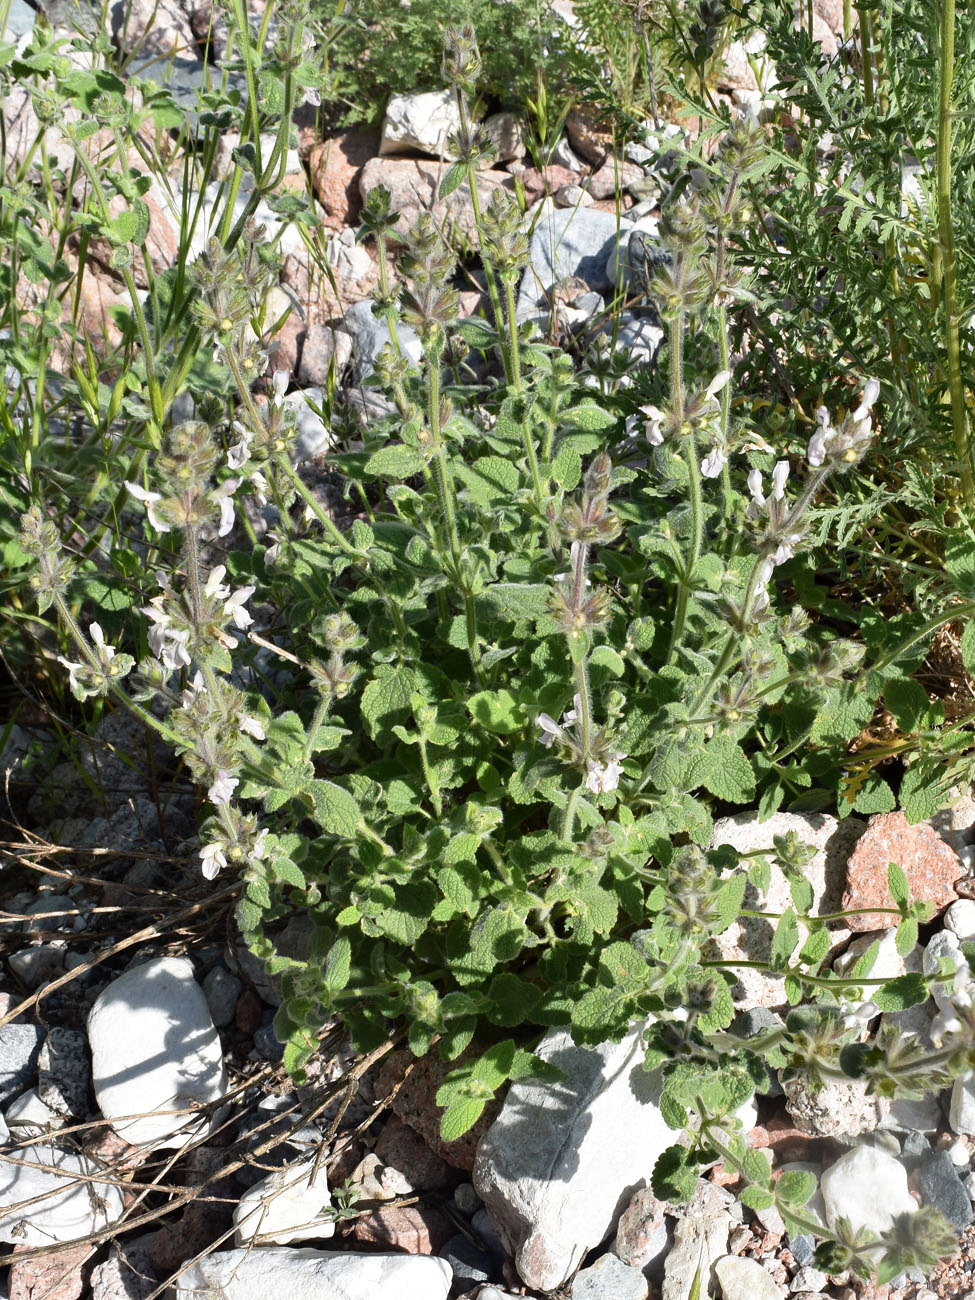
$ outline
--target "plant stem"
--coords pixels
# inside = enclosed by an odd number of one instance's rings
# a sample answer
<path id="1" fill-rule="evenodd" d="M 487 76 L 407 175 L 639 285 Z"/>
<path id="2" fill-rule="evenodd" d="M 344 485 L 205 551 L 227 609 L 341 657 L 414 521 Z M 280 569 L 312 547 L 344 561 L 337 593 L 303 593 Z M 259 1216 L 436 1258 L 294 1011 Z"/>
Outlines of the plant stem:
<path id="1" fill-rule="evenodd" d="M 956 294 L 956 259 L 952 214 L 952 85 L 954 77 L 954 46 L 955 0 L 943 0 L 940 5 L 939 56 L 939 96 L 937 130 L 936 173 L 939 238 L 931 262 L 940 272 L 944 299 L 948 376 L 955 452 L 959 460 L 962 496 L 969 510 L 975 509 L 975 488 L 968 437 L 964 385 L 961 363 L 959 316 Z"/>

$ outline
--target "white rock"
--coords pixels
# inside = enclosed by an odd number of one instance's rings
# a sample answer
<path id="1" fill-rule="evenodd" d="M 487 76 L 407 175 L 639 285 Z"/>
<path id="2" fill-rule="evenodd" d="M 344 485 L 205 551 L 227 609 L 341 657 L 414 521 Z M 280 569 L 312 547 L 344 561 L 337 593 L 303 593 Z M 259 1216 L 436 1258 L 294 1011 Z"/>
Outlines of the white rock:
<path id="1" fill-rule="evenodd" d="M 695 1275 L 700 1267 L 702 1296 L 709 1294 L 713 1268 L 716 1261 L 728 1250 L 728 1241 L 732 1220 L 729 1214 L 723 1211 L 718 1213 L 688 1216 L 679 1219 L 675 1228 L 674 1245 L 665 1258 L 662 1300 L 685 1300 L 690 1293 Z"/>
<path id="2" fill-rule="evenodd" d="M 525 134 L 522 122 L 512 112 L 498 112 L 487 117 L 482 124 L 482 129 L 494 144 L 496 151 L 492 165 L 523 158 L 526 151 Z"/>
<path id="3" fill-rule="evenodd" d="M 758 1261 L 748 1258 L 729 1255 L 716 1261 L 714 1272 L 720 1284 L 723 1300 L 781 1300 L 781 1293 L 777 1285 Z"/>
<path id="4" fill-rule="evenodd" d="M 954 1166 L 959 1169 L 967 1169 L 971 1163 L 972 1155 L 968 1145 L 960 1139 L 948 1147 L 948 1154 L 951 1161 Z"/>
<path id="5" fill-rule="evenodd" d="M 18 1139 L 42 1137 L 63 1125 L 65 1121 L 42 1101 L 36 1089 L 31 1089 L 19 1097 L 7 1107 L 4 1116 L 8 1128 Z"/>
<path id="6" fill-rule="evenodd" d="M 888 979 L 899 977 L 906 973 L 905 959 L 898 953 L 896 946 L 896 927 L 881 931 L 874 931 L 861 934 L 851 942 L 845 952 L 835 959 L 833 966 L 834 973 L 847 976 L 855 965 L 868 951 L 875 941 L 878 945 L 876 957 L 864 977 Z M 865 1022 L 880 1013 L 880 1009 L 868 997 L 858 1002 L 843 1002 L 844 1009 L 856 1013 L 861 1021 Z M 875 987 L 869 984 L 866 989 Z"/>
<path id="7" fill-rule="evenodd" d="M 454 92 L 450 90 L 433 92 L 392 96 L 389 101 L 383 123 L 379 155 L 420 153 L 439 158 L 446 154 L 449 134 L 459 129 L 461 122 Z"/>
<path id="8" fill-rule="evenodd" d="M 962 942 L 975 938 L 975 901 L 968 899 L 960 899 L 950 904 L 943 917 L 944 927 L 955 935 Z"/>
<path id="9" fill-rule="evenodd" d="M 288 1300 L 375 1300 L 379 1297 L 393 1297 L 397 1300 L 446 1300 L 452 1279 L 451 1266 L 443 1259 L 426 1256 L 395 1254 L 366 1254 L 275 1247 L 264 1249 L 245 1248 L 213 1254 L 185 1268 L 174 1291 L 175 1300 L 242 1300 L 287 1296 Z"/>
<path id="10" fill-rule="evenodd" d="M 541 215 L 535 223 L 530 242 L 530 263 L 524 271 L 519 290 L 517 314 L 519 320 L 534 318 L 539 311 L 547 313 L 554 285 L 573 276 L 583 279 L 592 291 L 603 292 L 612 288 L 606 276 L 607 261 L 616 244 L 617 224 L 614 214 L 587 208 L 555 209 L 548 196 L 540 204 Z"/>
<path id="11" fill-rule="evenodd" d="M 815 857 L 802 869 L 813 890 L 812 915 L 824 915 L 839 911 L 846 875 L 846 864 L 855 843 L 864 830 L 864 823 L 851 817 L 840 822 L 827 815 L 778 813 L 762 824 L 755 812 L 717 821 L 710 847 L 729 845 L 741 854 L 772 849 L 774 836 L 795 832 L 801 841 L 816 849 Z M 709 943 L 706 956 L 725 960 L 767 960 L 775 927 L 773 920 L 752 917 L 735 923 Z M 733 993 L 736 1007 L 786 1006 L 783 977 L 752 968 L 738 968 Z M 771 875 L 768 890 L 761 892 L 748 885 L 743 905 L 746 909 L 780 914 L 793 904 L 791 893 L 785 874 L 770 859 Z M 827 924 L 833 949 L 839 948 L 850 936 L 850 931 L 831 923 Z M 747 869 L 752 859 L 741 857 L 741 868 Z"/>
<path id="12" fill-rule="evenodd" d="M 552 1030 L 543 1040 L 537 1054 L 563 1071 L 566 1077 L 555 1084 L 515 1081 L 496 1121 L 480 1141 L 472 1179 L 504 1244 L 515 1255 L 517 1270 L 527 1286 L 545 1291 L 556 1289 L 574 1271 L 587 1251 L 607 1238 L 636 1188 L 644 1184 L 659 1154 L 676 1140 L 677 1134 L 666 1125 L 658 1107 L 660 1081 L 643 1070 L 639 1032 L 631 1032 L 621 1043 L 589 1048 L 575 1046 L 568 1031 Z"/>
<path id="13" fill-rule="evenodd" d="M 293 1242 L 329 1238 L 335 1234 L 335 1221 L 324 1216 L 331 1203 L 324 1164 L 317 1156 L 271 1174 L 246 1192 L 234 1211 L 235 1241 L 240 1246 L 258 1240 L 259 1244 L 287 1245 Z"/>
<path id="14" fill-rule="evenodd" d="M 970 790 L 964 792 L 957 787 L 951 792 L 953 801 L 948 807 L 938 812 L 930 819 L 929 823 L 947 844 L 957 852 L 961 848 L 975 843 L 975 801 Z M 903 190 L 905 197 L 913 194 L 909 179 Z M 902 175 L 907 179 L 910 171 L 906 165 L 902 167 Z"/>
<path id="15" fill-rule="evenodd" d="M 846 1153 L 824 1173 L 821 1182 L 821 1190 L 825 1206 L 827 1225 L 833 1229 L 840 1217 L 848 1219 L 855 1230 L 861 1228 L 879 1234 L 888 1231 L 897 1214 L 916 1211 L 917 1205 L 909 1191 L 906 1170 L 899 1160 L 883 1151 L 867 1146 L 858 1146 Z"/>
<path id="16" fill-rule="evenodd" d="M 17 1159 L 24 1163 L 0 1162 L 0 1237 L 0 1241 L 25 1246 L 49 1245 L 53 1241 L 65 1241 L 106 1228 L 120 1218 L 123 1208 L 120 1190 L 108 1182 L 97 1181 L 100 1170 L 81 1156 L 40 1145 L 17 1149 Z"/>
<path id="17" fill-rule="evenodd" d="M 387 321 L 379 319 L 373 315 L 371 301 L 363 301 L 355 304 L 346 311 L 343 320 L 344 329 L 351 337 L 357 377 L 362 380 L 372 373 L 377 356 L 385 346 L 392 341 Z M 422 346 L 418 337 L 411 327 L 402 323 L 397 323 L 397 337 L 400 347 L 407 358 L 419 367 L 422 357 Z"/>
<path id="18" fill-rule="evenodd" d="M 92 1053 L 92 1079 L 98 1106 L 118 1134 L 133 1145 L 148 1143 L 156 1147 L 179 1147 L 213 1126 L 213 1120 L 193 1120 L 190 1115 L 197 1105 L 217 1100 L 228 1088 L 220 1041 L 212 1022 L 204 994 L 194 979 L 190 961 L 166 956 L 128 970 L 100 993 L 88 1016 L 88 1032 Z"/>
<path id="19" fill-rule="evenodd" d="M 957 1134 L 975 1135 L 975 1076 L 970 1075 L 956 1078 L 952 1087 L 949 1109 L 949 1126 Z"/>

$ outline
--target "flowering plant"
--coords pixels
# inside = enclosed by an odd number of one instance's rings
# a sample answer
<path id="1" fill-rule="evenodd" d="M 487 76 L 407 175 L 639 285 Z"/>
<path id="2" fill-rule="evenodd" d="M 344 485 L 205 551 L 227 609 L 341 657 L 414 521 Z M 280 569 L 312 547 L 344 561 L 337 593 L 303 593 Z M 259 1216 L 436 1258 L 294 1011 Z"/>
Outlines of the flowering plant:
<path id="1" fill-rule="evenodd" d="M 657 366 L 640 369 L 615 356 L 565 355 L 517 320 L 515 289 L 529 257 L 522 212 L 501 190 L 476 218 L 492 320 L 460 320 L 453 254 L 428 216 L 418 220 L 400 262 L 401 294 L 389 277 L 392 212 L 389 194 L 375 189 L 363 215 L 363 235 L 378 241 L 380 277 L 374 310 L 389 335 L 370 381 L 375 415 L 330 455 L 346 493 L 337 505 L 296 464 L 295 407 L 253 326 L 275 274 L 258 226 L 245 221 L 237 244 L 214 239 L 192 268 L 191 328 L 221 374 L 227 398 L 200 400 L 210 417 L 170 423 L 152 459 L 137 459 L 120 505 L 139 526 L 154 586 L 142 597 L 138 660 L 108 643 L 100 623 L 79 621 L 69 598 L 76 573 L 48 510 L 27 510 L 20 529 L 42 611 L 53 606 L 74 649 L 60 658 L 77 698 L 113 696 L 169 741 L 206 797 L 199 865 L 205 879 L 237 873 L 239 926 L 251 949 L 281 981 L 284 998 L 274 1026 L 297 1078 L 338 1014 L 361 1049 L 401 1033 L 418 1056 L 434 1049 L 453 1067 L 439 1094 L 445 1138 L 462 1135 L 508 1078 L 552 1072 L 533 1052 L 546 1028 L 568 1024 L 578 1042 L 599 1042 L 644 1023 L 648 1067 L 665 1069 L 665 1110 L 679 1128 L 697 1108 L 698 1127 L 662 1158 L 653 1179 L 662 1196 L 685 1197 L 715 1150 L 749 1182 L 750 1205 L 776 1204 L 804 1231 L 808 1180 L 772 1185 L 768 1169 L 747 1150 L 733 1112 L 767 1080 L 766 1066 L 819 1078 L 853 1072 L 882 1092 L 930 1087 L 973 1065 L 974 1026 L 961 984 L 944 994 L 943 1046 L 928 1054 L 890 1036 L 879 1046 L 858 1041 L 871 958 L 844 975 L 823 970 L 829 946 L 803 873 L 805 847 L 785 840 L 769 849 L 789 880 L 794 903 L 777 921 L 767 968 L 783 975 L 794 1016 L 744 1047 L 732 1033 L 734 959 L 714 959 L 708 946 L 740 917 L 751 869 L 711 844 L 715 812 L 880 808 L 894 793 L 879 777 L 850 795 L 845 749 L 883 701 L 894 712 L 912 698 L 910 671 L 938 622 L 879 643 L 838 637 L 809 574 L 820 498 L 872 450 L 885 394 L 875 379 L 836 379 L 814 422 L 798 407 L 785 430 L 736 410 L 729 319 L 749 294 L 731 259 L 759 146 L 753 130 L 731 127 L 695 190 L 672 198 L 661 223 L 664 252 L 644 284 L 667 334 Z M 460 124 L 444 189 L 469 182 L 485 146 L 466 113 L 474 35 L 451 35 Z M 871 993 L 873 1006 L 893 1011 L 924 999 L 941 970 L 896 980 Z M 925 909 L 891 876 L 898 940 L 913 946 Z M 307 958 L 278 950 L 279 925 L 298 910 L 310 923 Z M 496 365 L 493 380 L 477 383 L 471 352 Z M 338 435 L 347 415 L 334 394 L 325 413 Z M 847 1242 L 852 1267 L 866 1255 Z"/>

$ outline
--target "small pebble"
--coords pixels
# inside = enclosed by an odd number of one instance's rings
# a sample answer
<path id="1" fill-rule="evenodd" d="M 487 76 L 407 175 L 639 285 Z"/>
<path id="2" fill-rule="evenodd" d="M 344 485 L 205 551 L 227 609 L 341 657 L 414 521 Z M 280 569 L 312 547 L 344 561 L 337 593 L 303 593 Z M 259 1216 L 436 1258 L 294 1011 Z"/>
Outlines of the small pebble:
<path id="1" fill-rule="evenodd" d="M 949 1157 L 953 1165 L 958 1169 L 968 1169 L 971 1163 L 971 1152 L 968 1146 L 963 1140 L 959 1139 L 947 1149 Z"/>
<path id="2" fill-rule="evenodd" d="M 789 1239 L 789 1247 L 796 1262 L 800 1267 L 811 1264 L 815 1251 L 815 1240 L 810 1234 L 798 1234 Z"/>
<path id="3" fill-rule="evenodd" d="M 934 1155 L 919 1171 L 919 1185 L 922 1201 L 940 1211 L 949 1222 L 960 1232 L 972 1221 L 973 1215 L 972 1205 L 948 1151 L 941 1151 Z"/>
<path id="4" fill-rule="evenodd" d="M 461 1212 L 468 1215 L 473 1215 L 481 1207 L 482 1203 L 472 1183 L 460 1183 L 455 1189 L 453 1195 L 454 1203 Z"/>
<path id="5" fill-rule="evenodd" d="M 592 1266 L 577 1273 L 572 1283 L 571 1294 L 572 1300 L 646 1300 L 649 1290 L 647 1281 L 640 1270 L 624 1263 L 615 1255 L 607 1254 L 600 1257 Z"/>
<path id="6" fill-rule="evenodd" d="M 817 1293 L 823 1291 L 827 1284 L 828 1278 L 826 1274 L 811 1266 L 805 1266 L 800 1268 L 793 1278 L 789 1288 L 792 1293 L 805 1291 Z"/>

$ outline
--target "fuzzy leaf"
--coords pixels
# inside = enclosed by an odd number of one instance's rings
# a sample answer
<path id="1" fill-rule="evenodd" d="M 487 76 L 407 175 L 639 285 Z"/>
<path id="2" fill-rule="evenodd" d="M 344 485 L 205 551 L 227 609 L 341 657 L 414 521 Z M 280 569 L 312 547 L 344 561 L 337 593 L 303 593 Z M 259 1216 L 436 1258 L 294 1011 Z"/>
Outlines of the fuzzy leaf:
<path id="1" fill-rule="evenodd" d="M 489 731 L 498 734 L 508 734 L 522 729 L 528 721 L 522 707 L 511 692 L 505 689 L 495 691 L 483 691 L 471 697 L 467 704 L 468 710 L 473 718 Z"/>
<path id="2" fill-rule="evenodd" d="M 365 473 L 380 477 L 400 481 L 408 479 L 422 473 L 423 467 L 422 455 L 418 451 L 403 444 L 395 444 L 380 449 L 371 455 L 365 466 Z"/>
<path id="3" fill-rule="evenodd" d="M 349 938 L 343 935 L 336 939 L 329 951 L 322 968 L 322 977 L 325 988 L 332 992 L 338 992 L 346 987 L 349 980 L 351 968 L 351 944 Z"/>
<path id="4" fill-rule="evenodd" d="M 883 985 L 871 989 L 870 998 L 881 1011 L 899 1011 L 924 1002 L 928 996 L 927 982 L 920 973 L 910 973 L 892 979 Z"/>
<path id="5" fill-rule="evenodd" d="M 314 806 L 314 819 L 325 832 L 347 840 L 355 840 L 360 820 L 359 806 L 351 794 L 332 782 L 321 780 L 311 782 L 309 790 Z"/>
<path id="6" fill-rule="evenodd" d="M 375 677 L 366 686 L 362 694 L 360 710 L 367 732 L 371 739 L 376 740 L 391 723 L 404 718 L 412 712 L 411 699 L 418 686 L 416 672 L 403 665 L 382 664 L 377 668 Z"/>
<path id="7" fill-rule="evenodd" d="M 452 164 L 442 178 L 439 190 L 439 199 L 443 200 L 455 191 L 465 181 L 467 170 L 466 163 L 458 161 Z"/>

